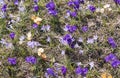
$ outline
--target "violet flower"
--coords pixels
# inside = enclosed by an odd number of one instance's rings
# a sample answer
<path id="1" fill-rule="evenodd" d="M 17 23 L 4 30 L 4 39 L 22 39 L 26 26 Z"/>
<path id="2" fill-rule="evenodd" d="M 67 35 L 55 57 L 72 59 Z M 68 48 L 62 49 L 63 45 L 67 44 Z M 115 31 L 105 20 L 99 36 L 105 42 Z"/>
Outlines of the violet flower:
<path id="1" fill-rule="evenodd" d="M 69 31 L 71 33 L 75 32 L 77 30 L 77 26 L 74 26 L 66 25 L 64 29 L 65 31 Z"/>
<path id="2" fill-rule="evenodd" d="M 110 44 L 112 48 L 116 48 L 117 46 L 117 45 L 113 38 L 109 37 L 108 40 L 109 45 Z"/>
<path id="3" fill-rule="evenodd" d="M 7 4 L 4 4 L 1 9 L 3 12 L 6 12 L 7 6 Z"/>
<path id="4" fill-rule="evenodd" d="M 15 5 L 18 5 L 20 3 L 18 2 L 20 1 L 16 0 L 14 2 Z"/>
<path id="5" fill-rule="evenodd" d="M 79 9 L 80 5 L 80 3 L 83 1 L 77 0 L 71 1 L 71 0 L 68 2 L 68 6 L 75 8 L 76 9 L 74 10 Z"/>
<path id="6" fill-rule="evenodd" d="M 35 2 L 37 5 L 38 1 L 39 0 L 34 0 L 34 4 Z"/>
<path id="7" fill-rule="evenodd" d="M 39 9 L 39 6 L 38 5 L 34 5 L 34 7 L 33 8 L 36 13 Z"/>
<path id="8" fill-rule="evenodd" d="M 84 32 L 87 32 L 88 30 L 88 26 L 84 26 L 80 29 Z"/>
<path id="9" fill-rule="evenodd" d="M 32 64 L 36 64 L 37 60 L 34 56 L 27 56 L 25 59 L 25 61 Z"/>
<path id="10" fill-rule="evenodd" d="M 14 39 L 15 35 L 14 31 L 13 33 L 12 31 L 9 35 L 11 39 Z"/>
<path id="11" fill-rule="evenodd" d="M 55 9 L 55 3 L 52 1 L 46 4 L 46 8 L 48 9 L 48 13 L 51 15 L 56 16 L 57 15 L 57 11 Z"/>
<path id="12" fill-rule="evenodd" d="M 47 68 L 47 73 L 48 75 L 55 76 L 54 70 L 51 68 Z"/>
<path id="13" fill-rule="evenodd" d="M 16 58 L 15 57 L 13 58 L 8 58 L 8 61 L 10 65 L 15 65 L 16 63 Z"/>
<path id="14" fill-rule="evenodd" d="M 120 60 L 115 60 L 111 62 L 112 67 L 115 68 L 119 66 L 120 66 Z"/>
<path id="15" fill-rule="evenodd" d="M 70 13 L 71 17 L 77 17 L 77 12 L 73 11 L 75 12 L 72 12 Z"/>
<path id="16" fill-rule="evenodd" d="M 120 5 L 120 0 L 114 0 L 115 3 L 119 5 Z"/>
<path id="17" fill-rule="evenodd" d="M 86 76 L 88 72 L 88 68 L 81 68 L 80 66 L 76 68 L 75 73 L 84 77 Z"/>
<path id="18" fill-rule="evenodd" d="M 33 28 L 37 28 L 38 26 L 39 25 L 35 23 L 33 24 L 32 25 Z"/>
<path id="19" fill-rule="evenodd" d="M 67 71 L 67 68 L 64 66 L 62 66 L 61 69 L 62 74 L 65 76 Z"/>
<path id="20" fill-rule="evenodd" d="M 89 5 L 88 7 L 91 12 L 95 12 L 96 8 L 92 5 Z"/>
<path id="21" fill-rule="evenodd" d="M 105 57 L 105 61 L 108 62 L 112 61 L 117 59 L 116 55 L 112 53 L 111 53 Z"/>

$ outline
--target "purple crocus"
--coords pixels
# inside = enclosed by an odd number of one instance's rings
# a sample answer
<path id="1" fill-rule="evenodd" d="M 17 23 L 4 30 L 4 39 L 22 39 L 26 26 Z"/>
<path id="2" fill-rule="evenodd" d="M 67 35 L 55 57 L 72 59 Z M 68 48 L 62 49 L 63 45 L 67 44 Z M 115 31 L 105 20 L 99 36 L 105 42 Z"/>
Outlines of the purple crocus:
<path id="1" fill-rule="evenodd" d="M 16 63 L 16 58 L 15 57 L 13 58 L 8 58 L 8 61 L 10 65 L 15 65 Z"/>
<path id="2" fill-rule="evenodd" d="M 62 66 L 61 69 L 62 74 L 65 76 L 67 71 L 67 68 L 64 66 Z"/>
<path id="3" fill-rule="evenodd" d="M 1 9 L 3 12 L 6 12 L 7 6 L 7 4 L 4 4 Z"/>
<path id="4" fill-rule="evenodd" d="M 13 33 L 12 31 L 9 35 L 11 39 L 14 39 L 15 35 L 14 31 Z"/>
<path id="5" fill-rule="evenodd" d="M 73 11 L 75 12 L 70 12 L 71 17 L 77 17 L 77 12 Z"/>
<path id="6" fill-rule="evenodd" d="M 77 30 L 77 26 L 73 25 L 74 26 L 68 25 L 66 25 L 64 29 L 65 31 L 69 31 L 71 33 L 75 32 Z"/>
<path id="7" fill-rule="evenodd" d="M 70 34 L 66 34 L 63 38 L 63 40 L 64 40 L 70 45 L 73 41 L 72 36 Z"/>
<path id="8" fill-rule="evenodd" d="M 55 8 L 55 3 L 52 1 L 46 4 L 46 8 L 49 10 L 54 10 Z"/>
<path id="9" fill-rule="evenodd" d="M 33 24 L 32 25 L 33 28 L 37 28 L 38 26 L 39 25 L 35 23 Z"/>
<path id="10" fill-rule="evenodd" d="M 96 8 L 92 5 L 89 5 L 88 8 L 91 12 L 95 12 Z"/>
<path id="11" fill-rule="evenodd" d="M 120 5 L 120 0 L 114 0 L 115 3 L 119 5 Z"/>
<path id="12" fill-rule="evenodd" d="M 39 0 L 34 0 L 34 4 L 35 2 L 37 5 L 38 1 Z"/>
<path id="13" fill-rule="evenodd" d="M 81 68 L 80 66 L 75 69 L 75 73 L 79 75 L 86 76 L 88 72 L 88 68 Z"/>
<path id="14" fill-rule="evenodd" d="M 75 71 L 76 74 L 82 74 L 82 68 L 80 66 L 76 68 Z"/>
<path id="15" fill-rule="evenodd" d="M 115 68 L 119 66 L 120 66 L 120 60 L 115 60 L 111 62 L 112 67 Z"/>
<path id="16" fill-rule="evenodd" d="M 110 44 L 112 48 L 116 48 L 117 46 L 117 45 L 113 38 L 111 37 L 108 38 L 108 43 Z"/>
<path id="17" fill-rule="evenodd" d="M 84 26 L 80 29 L 84 32 L 87 32 L 88 30 L 88 26 Z"/>
<path id="18" fill-rule="evenodd" d="M 47 68 L 47 71 L 46 71 L 48 75 L 55 76 L 54 70 L 51 68 Z"/>
<path id="19" fill-rule="evenodd" d="M 25 61 L 32 64 L 36 64 L 37 60 L 34 56 L 27 56 L 25 59 Z"/>
<path id="20" fill-rule="evenodd" d="M 76 10 L 77 9 L 79 9 L 80 3 L 83 1 L 77 0 L 71 1 L 71 0 L 68 2 L 68 6 L 72 7 Z"/>
<path id="21" fill-rule="evenodd" d="M 18 2 L 20 1 L 16 0 L 14 2 L 15 5 L 18 5 L 20 3 Z"/>
<path id="22" fill-rule="evenodd" d="M 46 4 L 46 8 L 48 9 L 48 13 L 51 15 L 56 16 L 57 15 L 57 11 L 55 9 L 55 3 L 52 1 Z"/>
<path id="23" fill-rule="evenodd" d="M 112 53 L 111 53 L 105 57 L 105 61 L 108 62 L 110 62 L 117 59 L 116 55 Z"/>
<path id="24" fill-rule="evenodd" d="M 34 5 L 34 7 L 33 8 L 36 13 L 39 9 L 39 6 L 38 5 Z"/>
<path id="25" fill-rule="evenodd" d="M 51 15 L 56 16 L 57 15 L 57 11 L 55 10 L 48 10 L 48 13 Z"/>

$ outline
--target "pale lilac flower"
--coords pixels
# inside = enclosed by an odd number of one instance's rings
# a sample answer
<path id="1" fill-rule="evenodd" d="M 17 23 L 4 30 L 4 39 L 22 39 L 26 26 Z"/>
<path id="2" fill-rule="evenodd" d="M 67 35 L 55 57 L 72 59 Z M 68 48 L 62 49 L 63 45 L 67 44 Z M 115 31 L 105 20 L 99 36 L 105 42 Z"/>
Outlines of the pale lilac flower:
<path id="1" fill-rule="evenodd" d="M 74 48 L 78 48 L 80 46 L 76 43 L 74 46 Z"/>
<path id="2" fill-rule="evenodd" d="M 92 61 L 93 62 L 89 62 L 90 68 L 91 70 L 94 66 L 94 62 Z"/>
<path id="3" fill-rule="evenodd" d="M 83 42 L 83 40 L 80 36 L 78 40 L 79 42 Z"/>
<path id="4" fill-rule="evenodd" d="M 45 27 L 44 24 L 41 28 L 41 30 L 46 31 L 50 31 L 50 25 L 46 25 Z"/>
<path id="5" fill-rule="evenodd" d="M 93 37 L 94 40 L 97 40 L 98 38 L 97 34 L 96 36 L 95 34 Z"/>
<path id="6" fill-rule="evenodd" d="M 9 49 L 13 49 L 14 47 L 12 43 L 8 43 L 4 45 L 7 47 L 5 48 Z"/>
<path id="7" fill-rule="evenodd" d="M 84 51 L 83 50 L 79 50 L 79 53 L 82 54 L 83 54 Z"/>
<path id="8" fill-rule="evenodd" d="M 46 40 L 48 42 L 52 41 L 50 40 L 52 39 L 48 36 Z"/>
<path id="9" fill-rule="evenodd" d="M 4 44 L 8 44 L 7 43 L 5 39 L 2 39 L 1 38 L 0 43 L 4 45 Z"/>
<path id="10" fill-rule="evenodd" d="M 41 43 L 34 41 L 28 41 L 27 44 L 28 47 L 33 48 L 41 45 L 39 44 Z"/>
<path id="11" fill-rule="evenodd" d="M 65 50 L 62 50 L 61 53 L 61 55 L 65 55 Z"/>
<path id="12" fill-rule="evenodd" d="M 94 43 L 94 39 L 92 38 L 88 38 L 87 43 L 89 44 L 93 44 Z"/>

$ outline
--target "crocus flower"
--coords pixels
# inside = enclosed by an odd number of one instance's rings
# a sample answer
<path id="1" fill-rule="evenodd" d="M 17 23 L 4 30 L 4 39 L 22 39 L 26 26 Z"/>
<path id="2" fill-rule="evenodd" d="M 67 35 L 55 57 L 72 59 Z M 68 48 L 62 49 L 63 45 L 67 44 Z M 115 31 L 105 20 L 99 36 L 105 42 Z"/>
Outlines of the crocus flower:
<path id="1" fill-rule="evenodd" d="M 12 31 L 9 35 L 11 39 L 14 39 L 15 35 L 14 31 L 13 33 Z"/>
<path id="2" fill-rule="evenodd" d="M 96 8 L 92 5 L 89 5 L 88 7 L 91 12 L 95 12 Z"/>
<path id="3" fill-rule="evenodd" d="M 55 76 L 54 70 L 51 68 L 47 68 L 47 73 L 48 75 Z"/>
<path id="4" fill-rule="evenodd" d="M 67 68 L 64 66 L 62 66 L 61 69 L 62 74 L 65 76 L 67 71 Z"/>
<path id="5" fill-rule="evenodd" d="M 55 9 L 55 5 L 53 1 L 50 2 L 46 4 L 46 8 L 49 10 L 54 10 Z"/>
<path id="6" fill-rule="evenodd" d="M 38 5 L 34 5 L 34 7 L 33 8 L 36 13 L 39 9 L 39 6 Z"/>
<path id="7" fill-rule="evenodd" d="M 117 46 L 117 45 L 113 38 L 109 37 L 108 40 L 109 45 L 110 44 L 112 48 L 116 48 Z"/>
<path id="8" fill-rule="evenodd" d="M 112 67 L 116 68 L 116 67 L 120 66 L 120 60 L 115 60 L 111 62 Z"/>
<path id="9" fill-rule="evenodd" d="M 39 25 L 35 23 L 31 26 L 34 28 L 37 28 L 38 26 Z"/>
<path id="10" fill-rule="evenodd" d="M 88 68 L 81 68 L 80 66 L 76 68 L 75 73 L 84 77 L 86 76 L 88 72 Z"/>
<path id="11" fill-rule="evenodd" d="M 40 43 L 36 41 L 28 41 L 27 43 L 28 47 L 33 48 L 41 45 L 40 44 Z"/>
<path id="12" fill-rule="evenodd" d="M 120 5 L 120 0 L 114 0 L 115 3 L 119 5 Z"/>
<path id="13" fill-rule="evenodd" d="M 34 0 L 34 4 L 35 2 L 37 5 L 38 1 L 39 0 Z"/>
<path id="14" fill-rule="evenodd" d="M 71 17 L 77 17 L 77 12 L 73 11 L 75 12 L 70 12 Z"/>
<path id="15" fill-rule="evenodd" d="M 68 2 L 68 6 L 75 8 L 76 9 L 74 10 L 79 9 L 80 4 L 80 0 L 76 0 L 72 1 L 71 0 Z"/>
<path id="16" fill-rule="evenodd" d="M 88 30 L 88 26 L 84 26 L 80 29 L 84 32 L 87 32 Z"/>
<path id="17" fill-rule="evenodd" d="M 71 33 L 75 32 L 77 30 L 77 26 L 72 25 L 74 26 L 66 25 L 64 29 L 65 31 L 69 31 Z"/>
<path id="18" fill-rule="evenodd" d="M 15 57 L 13 58 L 8 58 L 8 60 L 9 64 L 14 65 L 16 64 L 16 58 Z"/>
<path id="19" fill-rule="evenodd" d="M 64 40 L 70 45 L 73 41 L 72 36 L 70 34 L 66 34 L 63 38 L 63 40 Z"/>
<path id="20" fill-rule="evenodd" d="M 87 43 L 89 44 L 93 44 L 94 43 L 94 39 L 92 38 L 88 38 Z"/>
<path id="21" fill-rule="evenodd" d="M 46 4 L 46 8 L 48 9 L 48 13 L 51 15 L 56 16 L 57 15 L 57 11 L 55 9 L 55 3 L 52 1 Z"/>
<path id="22" fill-rule="evenodd" d="M 75 71 L 76 74 L 82 74 L 82 68 L 80 66 L 76 68 Z"/>
<path id="23" fill-rule="evenodd" d="M 112 53 L 111 53 L 105 57 L 105 61 L 108 62 L 112 61 L 116 59 L 117 59 L 116 55 Z"/>
<path id="24" fill-rule="evenodd" d="M 1 9 L 3 12 L 6 12 L 7 6 L 7 4 L 4 4 Z"/>
<path id="25" fill-rule="evenodd" d="M 14 3 L 16 5 L 18 5 L 19 1 L 17 0 L 15 0 Z"/>
<path id="26" fill-rule="evenodd" d="M 46 31 L 50 31 L 50 25 L 46 25 L 45 27 L 44 24 L 41 28 L 41 30 Z"/>
<path id="27" fill-rule="evenodd" d="M 34 56 L 27 56 L 25 59 L 25 61 L 29 63 L 34 64 L 38 61 L 37 60 Z"/>

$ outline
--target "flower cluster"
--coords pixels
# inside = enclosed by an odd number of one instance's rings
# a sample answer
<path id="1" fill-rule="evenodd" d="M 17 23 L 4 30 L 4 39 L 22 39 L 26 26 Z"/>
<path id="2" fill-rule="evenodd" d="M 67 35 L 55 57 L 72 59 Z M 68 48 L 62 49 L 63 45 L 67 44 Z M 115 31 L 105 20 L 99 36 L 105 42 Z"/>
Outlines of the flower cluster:
<path id="1" fill-rule="evenodd" d="M 110 44 L 112 48 L 116 48 L 117 46 L 117 45 L 113 38 L 109 37 L 108 40 L 109 45 Z"/>
<path id="2" fill-rule="evenodd" d="M 112 67 L 116 68 L 116 67 L 120 66 L 120 60 L 118 60 L 115 54 L 111 53 L 105 57 L 105 61 L 110 63 L 112 66 Z"/>
<path id="3" fill-rule="evenodd" d="M 83 68 L 79 66 L 75 69 L 75 73 L 79 75 L 86 76 L 86 75 L 88 72 L 88 68 Z"/>
<path id="4" fill-rule="evenodd" d="M 71 33 L 75 32 L 77 30 L 77 26 L 73 25 L 74 26 L 68 25 L 66 25 L 64 29 L 65 31 L 69 31 Z"/>
<path id="5" fill-rule="evenodd" d="M 33 64 L 36 64 L 37 60 L 34 56 L 28 56 L 25 58 L 26 62 Z"/>
<path id="6" fill-rule="evenodd" d="M 50 2 L 46 4 L 46 8 L 48 9 L 48 13 L 51 15 L 56 16 L 57 14 L 57 10 L 55 8 L 55 3 L 52 1 L 50 1 Z"/>

